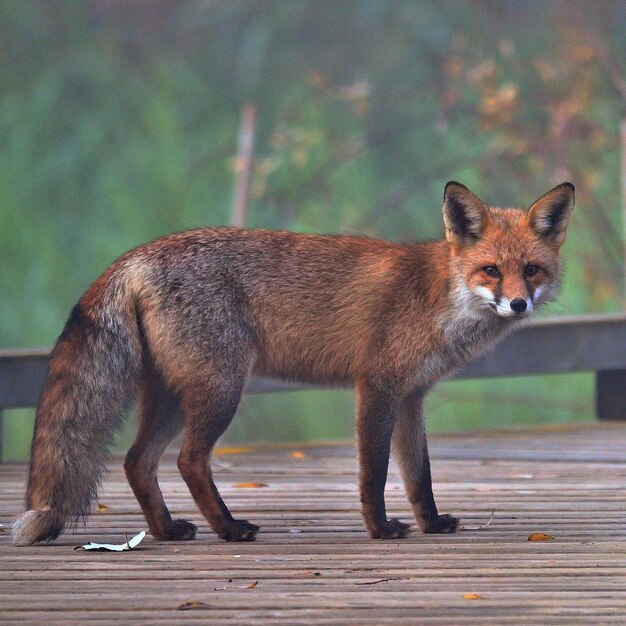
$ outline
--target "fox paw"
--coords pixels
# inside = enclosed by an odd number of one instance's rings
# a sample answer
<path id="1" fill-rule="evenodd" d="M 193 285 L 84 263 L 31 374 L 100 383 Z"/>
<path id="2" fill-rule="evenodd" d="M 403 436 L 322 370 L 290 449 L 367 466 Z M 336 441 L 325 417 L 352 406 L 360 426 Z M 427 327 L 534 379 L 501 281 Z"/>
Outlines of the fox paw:
<path id="1" fill-rule="evenodd" d="M 460 524 L 460 519 L 448 514 L 440 515 L 435 518 L 429 520 L 423 527 L 423 533 L 452 533 L 456 532 Z"/>
<path id="2" fill-rule="evenodd" d="M 197 527 L 196 525 L 183 519 L 178 519 L 173 521 L 170 531 L 169 539 L 177 541 L 182 540 L 192 540 L 196 538 Z"/>
<path id="3" fill-rule="evenodd" d="M 254 541 L 260 528 L 246 520 L 233 520 L 226 528 L 218 533 L 219 537 L 227 541 Z"/>
<path id="4" fill-rule="evenodd" d="M 411 531 L 411 526 L 396 519 L 391 519 L 378 526 L 374 529 L 369 531 L 370 537 L 374 539 L 394 539 L 405 538 Z"/>

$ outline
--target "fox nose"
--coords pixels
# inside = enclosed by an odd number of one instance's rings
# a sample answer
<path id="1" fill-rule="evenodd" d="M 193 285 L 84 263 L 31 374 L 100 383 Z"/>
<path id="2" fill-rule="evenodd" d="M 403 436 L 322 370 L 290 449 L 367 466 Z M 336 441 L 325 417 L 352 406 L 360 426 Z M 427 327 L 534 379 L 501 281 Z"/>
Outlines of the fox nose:
<path id="1" fill-rule="evenodd" d="M 527 308 L 527 303 L 525 299 L 519 298 L 514 298 L 510 303 L 510 307 L 515 313 L 519 314 L 525 312 Z"/>

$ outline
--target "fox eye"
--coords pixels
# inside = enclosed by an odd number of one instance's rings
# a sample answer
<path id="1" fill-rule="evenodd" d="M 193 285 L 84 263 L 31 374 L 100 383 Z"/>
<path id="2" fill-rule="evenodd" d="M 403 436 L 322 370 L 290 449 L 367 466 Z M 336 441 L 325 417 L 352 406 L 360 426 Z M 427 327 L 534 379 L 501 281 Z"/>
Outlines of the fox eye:
<path id="1" fill-rule="evenodd" d="M 530 265 L 530 264 L 525 267 L 525 268 L 524 272 L 526 277 L 530 277 L 534 276 L 538 273 L 539 269 L 539 267 L 535 265 Z"/>
<path id="2" fill-rule="evenodd" d="M 488 275 L 490 277 L 497 278 L 501 276 L 499 269 L 494 265 L 488 265 L 490 266 L 485 266 L 483 269 L 484 273 Z"/>

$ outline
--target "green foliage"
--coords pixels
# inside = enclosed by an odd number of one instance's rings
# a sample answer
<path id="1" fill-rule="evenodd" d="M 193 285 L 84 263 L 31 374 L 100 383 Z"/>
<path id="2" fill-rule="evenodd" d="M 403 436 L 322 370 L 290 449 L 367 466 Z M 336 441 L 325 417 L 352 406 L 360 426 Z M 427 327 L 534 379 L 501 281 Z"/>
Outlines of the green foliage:
<path id="1" fill-rule="evenodd" d="M 440 237 L 442 230 L 439 208 L 443 186 L 449 178 L 463 181 L 488 201 L 505 205 L 531 202 L 552 185 L 570 178 L 577 186 L 578 207 L 565 253 L 568 269 L 562 299 L 551 312 L 615 311 L 622 306 L 623 258 L 619 171 L 619 125 L 624 112 L 625 13 L 621 2 L 478 0 L 365 1 L 269 0 L 112 2 L 27 0 L 0 2 L 0 346 L 51 345 L 72 305 L 88 285 L 115 257 L 136 244 L 175 230 L 229 222 L 239 114 L 245 101 L 257 104 L 258 118 L 249 225 L 310 231 L 358 232 L 398 239 Z M 305 395 L 291 408 L 311 423 L 315 414 L 347 411 L 344 396 L 329 394 L 333 401 L 318 410 L 313 395 Z M 287 412 L 297 396 L 251 400 L 242 409 L 251 416 Z M 464 415 L 477 412 L 477 385 L 459 386 L 455 400 Z M 581 415 L 583 405 L 563 403 L 570 415 Z M 301 436 L 327 436 L 304 425 Z M 538 385 L 538 398 L 546 399 L 550 390 Z M 502 410 L 519 417 L 520 411 L 507 404 Z"/>

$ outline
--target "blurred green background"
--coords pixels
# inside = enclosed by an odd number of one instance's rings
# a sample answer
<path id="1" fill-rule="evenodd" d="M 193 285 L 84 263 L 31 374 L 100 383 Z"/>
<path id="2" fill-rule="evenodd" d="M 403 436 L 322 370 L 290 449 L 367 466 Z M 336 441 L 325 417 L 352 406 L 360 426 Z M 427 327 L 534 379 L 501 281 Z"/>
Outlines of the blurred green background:
<path id="1" fill-rule="evenodd" d="M 570 179 L 577 186 L 577 207 L 564 253 L 567 269 L 562 298 L 547 312 L 552 315 L 621 310 L 624 274 L 620 172 L 620 128 L 625 106 L 626 13 L 623 0 L 468 0 L 372 1 L 282 0 L 98 0 L 90 1 L 2 0 L 0 8 L 0 348 L 52 345 L 72 305 L 89 285 L 122 251 L 160 235 L 192 227 L 230 223 L 240 113 L 246 102 L 256 105 L 255 153 L 247 225 L 321 232 L 356 232 L 395 239 L 435 238 L 443 234 L 440 211 L 443 186 L 448 179 L 461 180 L 490 204 L 526 206 L 556 183 Z M 430 396 L 428 406 L 430 431 L 593 419 L 593 379 L 587 375 L 444 383 Z M 315 440 L 351 436 L 353 403 L 349 392 L 314 391 L 246 397 L 227 437 L 230 441 Z M 4 459 L 25 456 L 32 429 L 32 411 L 17 411 L 5 420 Z"/>

